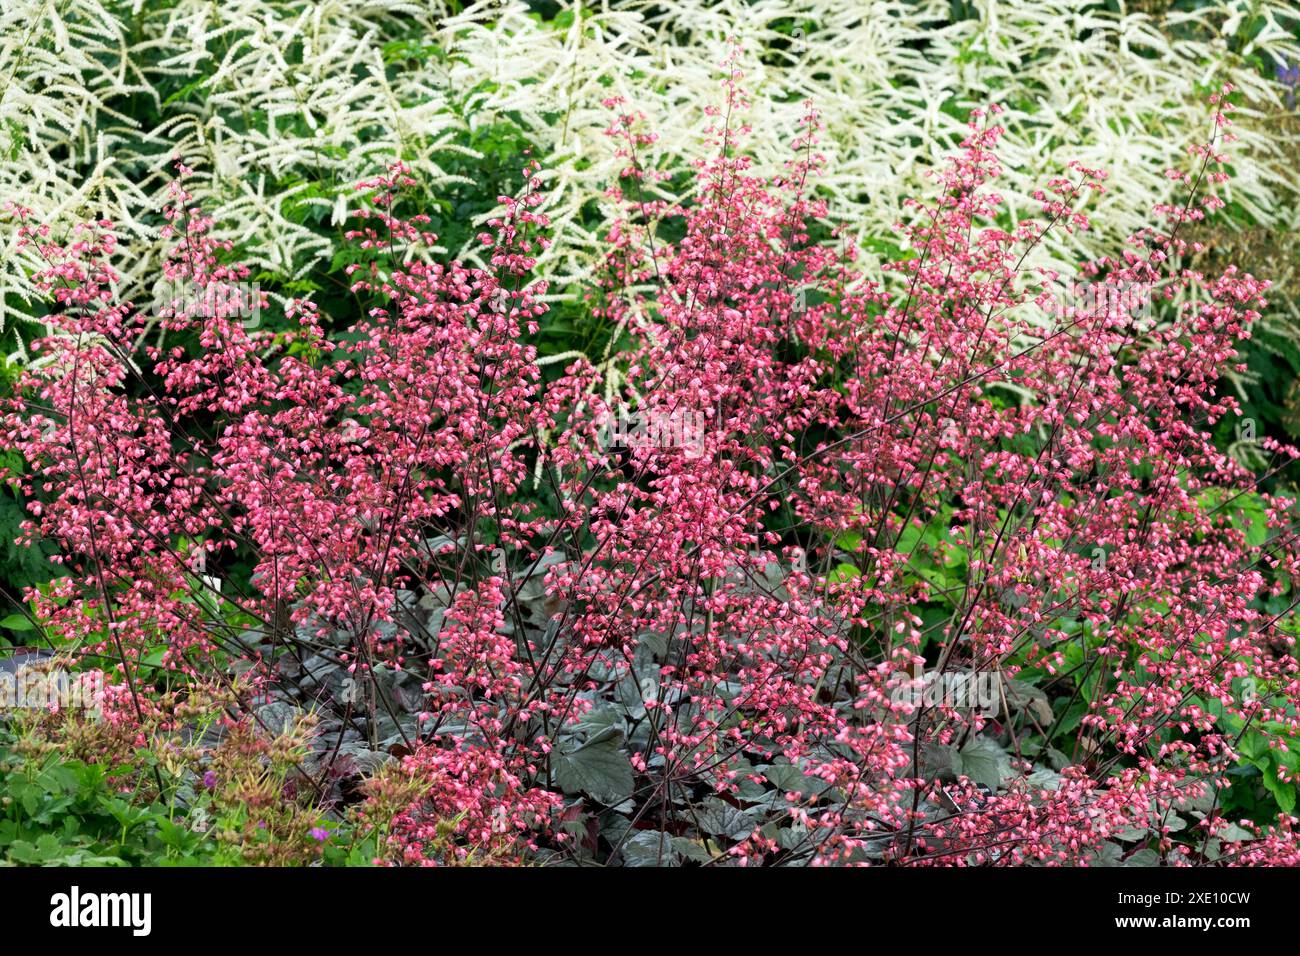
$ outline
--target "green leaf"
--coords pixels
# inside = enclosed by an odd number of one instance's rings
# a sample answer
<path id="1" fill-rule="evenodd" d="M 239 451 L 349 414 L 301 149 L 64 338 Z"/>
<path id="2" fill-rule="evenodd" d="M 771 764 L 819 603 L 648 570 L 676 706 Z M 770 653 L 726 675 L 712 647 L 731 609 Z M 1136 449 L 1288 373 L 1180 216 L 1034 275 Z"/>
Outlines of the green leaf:
<path id="1" fill-rule="evenodd" d="M 792 763 L 771 765 L 763 770 L 764 777 L 782 792 L 797 792 L 805 796 L 824 793 L 832 785 L 821 779 L 807 775 Z"/>
<path id="2" fill-rule="evenodd" d="M 1229 823 L 1218 832 L 1217 837 L 1225 842 L 1239 842 L 1252 840 L 1255 838 L 1252 832 L 1234 823 Z"/>
<path id="3" fill-rule="evenodd" d="M 1128 867 L 1149 867 L 1158 866 L 1160 862 L 1160 857 L 1158 852 L 1148 848 L 1137 851 L 1123 861 L 1123 866 Z"/>
<path id="4" fill-rule="evenodd" d="M 12 614 L 0 620 L 0 627 L 13 631 L 30 631 L 36 629 L 32 623 L 25 615 L 17 614 Z"/>
<path id="5" fill-rule="evenodd" d="M 987 737 L 973 737 L 959 750 L 953 751 L 953 768 L 955 773 L 965 776 L 996 791 L 1003 781 L 1011 772 L 1011 764 L 1006 754 L 994 741 Z"/>
<path id="6" fill-rule="evenodd" d="M 1294 784 L 1282 782 L 1278 779 L 1275 771 L 1267 770 L 1262 773 L 1262 781 L 1264 785 L 1274 797 L 1283 813 L 1290 815 L 1296 807 L 1296 790 Z"/>
<path id="7" fill-rule="evenodd" d="M 841 563 L 828 575 L 827 580 L 833 583 L 842 583 L 849 580 L 860 577 L 860 572 L 855 566 L 845 563 Z"/>
<path id="8" fill-rule="evenodd" d="M 713 861 L 714 855 L 703 842 L 685 837 L 674 837 L 672 841 L 673 849 L 687 859 L 699 863 L 706 864 Z"/>
<path id="9" fill-rule="evenodd" d="M 700 828 L 704 833 L 715 836 L 725 836 L 738 840 L 743 839 L 751 834 L 757 825 L 753 814 L 716 799 L 709 799 L 696 814 Z"/>
<path id="10" fill-rule="evenodd" d="M 674 839 L 668 833 L 652 830 L 644 830 L 636 833 L 625 841 L 622 848 L 622 854 L 626 865 L 630 867 L 663 866 L 673 866 L 679 859 Z"/>
<path id="11" fill-rule="evenodd" d="M 560 754 L 555 767 L 556 781 L 568 793 L 582 792 L 607 805 L 615 805 L 629 798 L 633 789 L 633 769 L 627 755 L 621 750 L 621 737 L 614 736 L 583 745 L 570 752 Z"/>

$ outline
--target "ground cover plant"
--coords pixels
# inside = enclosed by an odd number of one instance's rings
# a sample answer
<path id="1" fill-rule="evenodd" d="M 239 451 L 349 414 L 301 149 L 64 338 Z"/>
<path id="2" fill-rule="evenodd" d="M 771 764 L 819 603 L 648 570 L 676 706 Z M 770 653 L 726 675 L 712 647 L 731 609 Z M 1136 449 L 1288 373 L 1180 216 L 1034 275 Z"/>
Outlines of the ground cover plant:
<path id="1" fill-rule="evenodd" d="M 1214 259 L 1194 236 L 1230 189 L 1231 89 L 1209 96 L 1201 142 L 1164 176 L 1176 189 L 1129 238 L 1064 274 L 1031 258 L 1048 237 L 1086 235 L 1091 205 L 1111 187 L 1105 170 L 1071 161 L 1022 198 L 1002 193 L 1002 109 L 972 110 L 959 148 L 904 211 L 905 254 L 866 263 L 815 185 L 835 172 L 813 102 L 779 172 L 755 170 L 746 118 L 754 110 L 733 59 L 687 199 L 677 203 L 655 188 L 675 173 L 644 160 L 658 133 L 631 99 L 606 98 L 607 132 L 620 165 L 585 307 L 619 344 L 608 361 L 538 348 L 551 316 L 545 158 L 519 153 L 522 181 L 459 261 L 438 245 L 418 181 L 400 161 L 360 183 L 345 216 L 350 313 L 330 314 L 312 295 L 289 300 L 280 328 L 248 323 L 247 266 L 189 190 L 193 171 L 177 163 L 164 213 L 162 279 L 178 293 L 153 310 L 125 301 L 114 278 L 120 243 L 110 220 L 87 221 L 62 238 L 20 203 L 9 209 L 49 314 L 0 426 L 11 481 L 28 506 L 25 540 L 51 547 L 56 578 L 28 590 L 18 627 L 46 670 L 72 662 L 93 707 L 56 707 L 10 729 L 19 793 L 0 835 L 7 855 L 296 863 L 734 865 L 1295 864 L 1295 501 L 1270 485 L 1297 453 L 1266 434 L 1253 437 L 1266 468 L 1251 472 L 1214 441 L 1241 413 L 1225 381 L 1267 305 L 1268 278 Z M 57 774 L 41 762 L 56 745 L 79 762 Z M 131 801 L 96 794 L 100 773 Z"/>

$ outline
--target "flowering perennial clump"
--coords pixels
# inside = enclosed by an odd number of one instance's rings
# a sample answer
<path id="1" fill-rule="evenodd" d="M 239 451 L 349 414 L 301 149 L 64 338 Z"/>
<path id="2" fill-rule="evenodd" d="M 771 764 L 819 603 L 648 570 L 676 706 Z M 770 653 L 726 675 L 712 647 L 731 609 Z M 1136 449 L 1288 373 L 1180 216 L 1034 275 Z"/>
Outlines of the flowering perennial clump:
<path id="1" fill-rule="evenodd" d="M 507 125 L 547 156 L 545 202 L 555 243 L 542 255 L 556 300 L 574 294 L 561 279 L 586 284 L 599 260 L 600 217 L 588 217 L 619 162 L 601 134 L 607 120 L 600 101 L 612 92 L 634 97 L 663 137 L 646 151 L 645 167 L 682 169 L 682 158 L 703 155 L 698 134 L 715 94 L 718 60 L 737 43 L 753 88 L 761 90 L 748 150 L 765 173 L 779 168 L 807 98 L 818 102 L 831 169 L 818 186 L 869 256 L 893 256 L 890 228 L 930 167 L 961 138 L 966 109 L 991 101 L 1003 105 L 1004 194 L 1025 201 L 1036 183 L 1072 157 L 1122 174 L 1097 202 L 1095 228 L 1084 234 L 1048 233 L 1033 260 L 1058 265 L 1106 248 L 1137 227 L 1171 186 L 1160 174 L 1197 137 L 1202 90 L 1229 81 L 1243 100 L 1229 233 L 1250 225 L 1277 243 L 1295 217 L 1300 190 L 1290 166 L 1300 135 L 1289 119 L 1287 71 L 1300 57 L 1300 10 L 1285 0 L 1198 0 L 1195 5 L 1146 2 L 870 0 L 682 0 L 425 2 L 395 0 L 181 0 L 158 5 L 116 0 L 11 0 L 0 12 L 0 192 L 21 194 L 40 219 L 60 230 L 87 216 L 112 218 L 129 252 L 113 261 L 130 295 L 142 306 L 160 275 L 155 210 L 165 199 L 167 158 L 179 152 L 196 169 L 188 187 L 279 302 L 342 252 L 338 239 L 349 184 L 399 157 L 437 201 L 491 178 L 493 131 Z M 40 314 L 39 303 L 26 302 L 24 274 L 35 263 L 0 223 L 0 330 Z M 688 176 L 656 184 L 661 197 L 682 198 L 692 187 Z M 451 255 L 474 256 L 457 229 L 440 237 Z M 1294 340 L 1295 328 L 1273 316 L 1278 335 Z"/>
<path id="2" fill-rule="evenodd" d="M 412 179 L 401 164 L 359 186 L 368 199 L 348 234 L 366 256 L 351 272 L 360 318 L 337 319 L 308 298 L 294 303 L 291 333 L 246 328 L 234 291 L 248 278 L 187 192 L 183 166 L 168 209 L 166 281 L 216 290 L 200 310 L 164 309 L 165 348 L 142 336 L 149 319 L 113 295 L 111 224 L 91 222 L 60 244 L 19 207 L 23 239 L 45 264 L 34 281 L 56 303 L 37 363 L 0 425 L 0 443 L 30 463 L 14 480 L 33 501 L 30 530 L 58 543 L 64 578 L 30 595 L 35 619 L 61 643 L 100 662 L 140 722 L 163 684 L 224 686 L 238 669 L 235 711 L 264 720 L 267 702 L 306 701 L 322 714 L 318 791 L 343 751 L 384 763 L 361 803 L 403 795 L 382 855 L 405 863 L 581 857 L 637 863 L 1107 864 L 1148 854 L 1177 863 L 1296 863 L 1293 738 L 1300 726 L 1292 609 L 1299 558 L 1289 500 L 1272 497 L 1210 441 L 1209 428 L 1238 409 L 1216 386 L 1265 304 L 1266 282 L 1232 267 L 1214 276 L 1169 266 L 1190 251 L 1182 230 L 1218 207 L 1228 106 L 1215 96 L 1214 138 L 1193 152 L 1194 170 L 1169 174 L 1185 191 L 1113 256 L 1082 263 L 1077 278 L 1117 292 L 1057 304 L 1061 274 L 1022 266 L 1048 234 L 1087 230 L 1082 200 L 1105 189 L 1102 171 L 1074 163 L 1034 194 L 1041 216 L 1009 223 L 1001 215 L 998 109 L 973 114 L 965 142 L 901 227 L 916 255 L 887 265 L 891 281 L 864 273 L 851 244 L 821 233 L 828 210 L 810 187 L 825 165 L 811 111 L 782 176 L 757 176 L 730 115 L 744 103 L 733 76 L 690 204 L 658 199 L 642 155 L 654 138 L 617 97 L 611 131 L 625 167 L 612 196 L 627 212 L 606 231 L 592 309 L 625 336 L 617 367 L 539 365 L 534 339 L 549 312 L 536 260 L 547 242 L 538 165 L 480 237 L 482 265 L 437 262 L 425 215 L 403 208 Z M 1244 760 L 1258 767 L 1281 812 L 1263 821 L 1228 816 L 1225 770 Z M 608 423 L 630 405 L 648 420 L 703 422 L 690 441 L 608 441 Z M 996 676 L 993 707 L 920 691 L 936 675 Z M 1161 323 L 1126 306 L 1133 288 L 1169 305 Z M 1297 453 L 1260 438 L 1276 470 Z"/>

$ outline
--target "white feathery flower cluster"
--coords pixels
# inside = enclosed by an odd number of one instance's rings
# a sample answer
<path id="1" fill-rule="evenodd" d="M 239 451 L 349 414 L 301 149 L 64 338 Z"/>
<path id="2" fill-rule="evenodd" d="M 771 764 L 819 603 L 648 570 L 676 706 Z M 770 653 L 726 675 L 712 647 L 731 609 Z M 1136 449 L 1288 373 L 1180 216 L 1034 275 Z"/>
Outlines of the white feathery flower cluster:
<path id="1" fill-rule="evenodd" d="M 1157 1 L 1121 3 L 1118 14 L 1087 0 L 566 0 L 545 20 L 521 0 L 482 0 L 454 12 L 447 3 L 394 0 L 181 0 L 157 7 L 142 0 L 3 0 L 0 26 L 0 191 L 56 227 L 90 216 L 112 219 L 132 240 L 122 263 L 129 294 L 139 295 L 158 258 L 157 215 L 174 156 L 197 169 L 192 191 L 254 270 L 291 284 L 338 250 L 328 231 L 303 224 L 302 209 L 319 206 L 325 224 L 340 226 L 353 184 L 400 155 L 433 190 L 461 178 L 449 160 L 466 151 L 466 132 L 505 120 L 539 148 L 557 240 L 547 254 L 556 288 L 590 274 L 605 193 L 624 164 L 605 132 L 613 116 L 601 101 L 618 94 L 659 137 L 640 158 L 655 168 L 681 168 L 704 153 L 705 108 L 721 101 L 721 64 L 733 49 L 752 99 L 747 146 L 761 171 L 780 169 L 810 100 L 820 114 L 829 168 L 819 187 L 867 255 L 891 254 L 905 198 L 929 190 L 924 177 L 963 137 L 968 108 L 999 103 L 1006 175 L 1001 187 L 1015 208 L 1033 210 L 1032 191 L 1074 159 L 1112 171 L 1107 191 L 1091 207 L 1092 232 L 1050 235 L 1034 265 L 1056 266 L 1114 249 L 1118 240 L 1150 220 L 1150 207 L 1174 194 L 1162 171 L 1187 162 L 1187 149 L 1209 133 L 1205 94 L 1230 81 L 1248 102 L 1238 113 L 1230 199 L 1263 228 L 1294 221 L 1300 198 L 1293 162 L 1300 135 L 1280 122 L 1286 90 L 1268 72 L 1276 64 L 1300 61 L 1300 10 L 1285 0 L 1208 0 L 1191 13 L 1169 11 Z M 12 222 L 0 229 L 0 323 L 24 311 L 21 273 L 35 263 L 15 253 Z"/>

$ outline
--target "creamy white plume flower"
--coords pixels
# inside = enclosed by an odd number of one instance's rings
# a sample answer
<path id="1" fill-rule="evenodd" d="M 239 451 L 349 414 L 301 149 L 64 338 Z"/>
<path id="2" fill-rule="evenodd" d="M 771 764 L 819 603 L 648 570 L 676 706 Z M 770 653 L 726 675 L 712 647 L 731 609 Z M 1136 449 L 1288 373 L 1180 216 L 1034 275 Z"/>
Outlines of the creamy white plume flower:
<path id="1" fill-rule="evenodd" d="M 432 189 L 452 182 L 448 159 L 465 148 L 460 133 L 508 118 L 539 148 L 557 242 L 545 253 L 556 289 L 590 275 L 595 238 L 587 209 L 607 210 L 604 194 L 623 164 L 605 133 L 612 116 L 601 100 L 621 94 L 660 138 L 646 148 L 642 162 L 660 168 L 702 155 L 706 107 L 720 102 L 720 64 L 733 48 L 753 99 L 748 147 L 763 172 L 781 167 L 810 100 L 820 112 L 829 171 L 819 187 L 868 256 L 886 255 L 906 198 L 929 189 L 924 177 L 961 138 L 967 109 L 993 102 L 1002 105 L 1004 192 L 1015 207 L 1032 208 L 1031 192 L 1072 159 L 1111 170 L 1108 192 L 1093 201 L 1091 233 L 1051 233 L 1033 265 L 1056 266 L 1114 249 L 1118 240 L 1150 220 L 1150 207 L 1175 193 L 1163 170 L 1187 163 L 1186 150 L 1208 134 L 1205 92 L 1231 81 L 1249 104 L 1237 112 L 1231 201 L 1263 227 L 1294 221 L 1300 201 L 1293 165 L 1300 134 L 1279 122 L 1285 90 L 1272 79 L 1271 64 L 1300 61 L 1300 11 L 1282 0 L 1215 0 L 1192 12 L 1159 12 L 1160 4 L 1128 4 L 1117 14 L 1082 0 L 980 0 L 960 5 L 970 16 L 953 22 L 950 0 L 632 0 L 598 3 L 562 2 L 560 15 L 544 22 L 521 0 L 484 0 L 453 14 L 448 4 L 394 0 L 179 1 L 159 8 L 141 2 L 6 0 L 0 23 L 0 190 L 57 227 L 88 216 L 111 218 L 132 240 L 121 264 L 130 295 L 157 264 L 156 223 L 173 156 L 182 156 L 198 173 L 191 190 L 253 269 L 291 280 L 335 254 L 335 243 L 290 213 L 314 205 L 337 231 L 351 200 L 350 185 L 400 155 Z M 12 222 L 0 230 L 0 323 L 24 311 L 22 275 L 31 255 L 15 255 Z M 142 130 L 128 105 L 149 102 L 163 120 Z M 162 96 L 162 82 L 190 84 L 196 96 Z"/>

